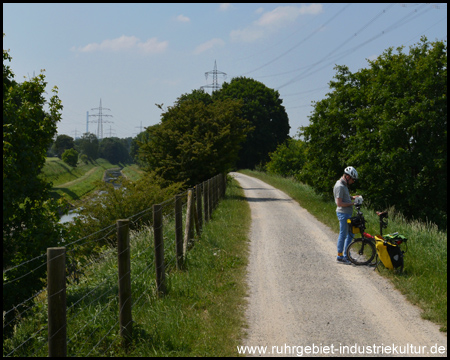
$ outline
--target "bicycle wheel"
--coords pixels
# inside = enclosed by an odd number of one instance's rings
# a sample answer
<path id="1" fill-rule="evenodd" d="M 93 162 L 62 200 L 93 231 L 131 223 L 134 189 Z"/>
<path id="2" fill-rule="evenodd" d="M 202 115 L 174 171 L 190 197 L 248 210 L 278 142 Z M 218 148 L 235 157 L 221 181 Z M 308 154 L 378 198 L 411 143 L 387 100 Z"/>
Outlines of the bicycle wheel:
<path id="1" fill-rule="evenodd" d="M 365 265 L 370 264 L 376 255 L 376 251 L 375 246 L 372 241 L 364 239 L 356 239 L 349 245 L 346 252 L 348 260 L 357 265 Z"/>

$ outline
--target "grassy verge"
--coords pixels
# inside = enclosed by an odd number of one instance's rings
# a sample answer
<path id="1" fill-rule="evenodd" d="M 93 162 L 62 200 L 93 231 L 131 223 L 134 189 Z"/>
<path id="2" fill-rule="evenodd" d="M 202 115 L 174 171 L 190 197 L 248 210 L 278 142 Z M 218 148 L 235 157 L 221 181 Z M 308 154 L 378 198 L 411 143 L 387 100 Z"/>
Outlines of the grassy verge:
<path id="1" fill-rule="evenodd" d="M 114 165 L 104 159 L 98 159 L 92 163 L 86 164 L 79 163 L 75 168 L 70 166 L 57 158 L 47 158 L 41 176 L 47 181 L 53 183 L 52 194 L 55 198 L 63 197 L 71 203 L 85 197 L 97 188 L 97 182 L 102 180 L 105 170 L 118 167 L 118 165 Z M 140 174 L 137 168 L 128 165 L 125 169 L 127 176 L 130 175 L 131 180 L 139 178 Z"/>
<path id="2" fill-rule="evenodd" d="M 407 237 L 409 242 L 407 252 L 405 256 L 405 266 L 403 274 L 397 274 L 382 267 L 380 273 L 392 280 L 396 287 L 406 296 L 409 301 L 423 309 L 422 317 L 431 321 L 441 326 L 441 331 L 447 331 L 447 233 L 438 230 L 436 226 L 415 221 L 408 221 L 392 207 L 389 211 L 389 225 L 385 233 L 391 233 L 397 231 Z M 308 186 L 289 179 L 253 171 L 242 171 L 242 173 L 258 178 L 285 192 L 297 201 L 320 221 L 338 233 L 339 227 L 335 211 L 336 207 L 333 201 L 324 201 Z M 379 225 L 377 216 L 372 209 L 363 208 L 364 215 L 368 223 L 367 233 L 379 234 Z"/>
<path id="3" fill-rule="evenodd" d="M 131 181 L 135 181 L 139 179 L 143 176 L 144 172 L 144 171 L 140 169 L 138 165 L 134 164 L 126 166 L 122 169 L 122 172 L 127 179 Z"/>
<path id="4" fill-rule="evenodd" d="M 240 340 L 243 335 L 246 287 L 245 280 L 248 252 L 247 234 L 251 221 L 249 207 L 245 201 L 238 198 L 244 195 L 234 180 L 227 190 L 227 196 L 213 213 L 213 219 L 205 227 L 200 240 L 198 240 L 188 254 L 187 270 L 170 275 L 168 296 L 151 304 L 151 311 L 143 310 L 138 325 L 141 330 L 145 330 L 130 355 L 137 356 L 236 356 L 236 346 L 240 344 Z"/>
<path id="5" fill-rule="evenodd" d="M 99 259 L 92 259 L 92 264 L 84 269 L 84 275 L 67 288 L 67 319 L 68 356 L 236 356 L 236 346 L 240 344 L 245 326 L 246 271 L 248 252 L 247 234 L 251 221 L 249 206 L 243 198 L 242 190 L 233 179 L 227 190 L 227 195 L 214 210 L 211 221 L 205 225 L 201 236 L 188 253 L 186 267 L 183 271 L 175 270 L 174 220 L 166 217 L 164 225 L 164 249 L 166 265 L 167 295 L 161 298 L 157 298 L 153 263 L 154 256 L 152 228 L 147 228 L 130 236 L 133 314 L 133 342 L 127 353 L 121 348 L 118 324 L 117 275 L 117 253 L 113 248 Z M 10 356 L 47 356 L 46 297 L 45 292 L 36 299 L 31 315 L 25 318 L 16 328 L 14 338 L 4 340 L 3 348 L 4 356 L 14 351 Z M 69 257 L 72 250 L 68 249 Z"/>

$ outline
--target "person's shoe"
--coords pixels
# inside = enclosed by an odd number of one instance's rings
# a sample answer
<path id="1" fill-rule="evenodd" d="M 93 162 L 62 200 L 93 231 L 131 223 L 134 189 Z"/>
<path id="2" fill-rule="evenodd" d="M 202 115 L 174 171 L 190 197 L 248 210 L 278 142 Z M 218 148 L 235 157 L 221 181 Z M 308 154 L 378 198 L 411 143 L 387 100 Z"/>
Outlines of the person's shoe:
<path id="1" fill-rule="evenodd" d="M 346 258 L 348 257 L 341 256 L 337 256 L 336 260 L 338 261 L 336 262 L 343 264 L 349 265 L 352 263 Z"/>

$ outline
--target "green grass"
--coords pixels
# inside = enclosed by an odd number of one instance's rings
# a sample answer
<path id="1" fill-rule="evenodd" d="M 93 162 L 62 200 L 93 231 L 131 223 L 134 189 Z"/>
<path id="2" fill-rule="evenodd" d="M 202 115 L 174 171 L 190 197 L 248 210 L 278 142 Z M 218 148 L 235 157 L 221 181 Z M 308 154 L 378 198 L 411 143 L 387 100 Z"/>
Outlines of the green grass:
<path id="1" fill-rule="evenodd" d="M 98 159 L 92 163 L 86 164 L 80 162 L 76 167 L 72 167 L 57 158 L 47 158 L 41 176 L 47 181 L 53 183 L 52 196 L 58 198 L 63 197 L 70 202 L 86 197 L 96 189 L 98 185 L 97 183 L 102 180 L 105 170 L 118 167 L 118 165 L 114 165 L 104 159 Z M 140 176 L 137 170 L 134 171 L 130 170 L 133 179 L 136 179 Z"/>
<path id="2" fill-rule="evenodd" d="M 128 179 L 131 181 L 135 181 L 139 179 L 143 176 L 144 172 L 144 171 L 140 169 L 138 165 L 134 164 L 126 166 L 122 170 L 122 172 L 126 177 Z"/>
<path id="3" fill-rule="evenodd" d="M 251 221 L 249 206 L 244 199 L 242 190 L 233 179 L 227 190 L 227 195 L 215 210 L 211 221 L 204 226 L 203 232 L 189 252 L 185 270 L 176 270 L 174 248 L 174 220 L 166 217 L 164 225 L 167 295 L 161 298 L 156 295 L 156 289 L 153 260 L 153 237 L 151 227 L 133 234 L 131 238 L 131 269 L 133 312 L 133 342 L 127 353 L 122 349 L 118 326 L 117 273 L 117 253 L 114 249 L 102 259 L 94 259 L 91 265 L 85 269 L 78 283 L 73 283 L 68 287 L 67 296 L 69 306 L 68 315 L 68 356 L 236 356 L 236 346 L 240 344 L 246 328 L 245 313 L 247 289 L 245 280 L 248 257 L 248 232 Z M 382 268 L 381 274 L 390 278 L 409 300 L 424 309 L 423 316 L 440 325 L 444 332 L 447 327 L 447 244 L 446 233 L 439 232 L 433 225 L 407 221 L 390 209 L 388 232 L 398 231 L 408 237 L 410 243 L 406 256 L 404 274 L 397 274 Z M 47 356 L 47 350 L 47 309 L 45 291 L 37 298 L 31 315 L 25 318 L 15 329 L 14 337 L 3 341 L 4 356 L 9 354 L 12 349 L 17 349 L 13 356 Z M 334 202 L 325 202 L 308 187 L 290 180 L 261 173 L 246 172 L 286 192 L 321 221 L 338 231 Z M 373 210 L 363 209 L 365 216 L 369 221 L 368 232 L 378 233 L 377 217 Z"/>
<path id="4" fill-rule="evenodd" d="M 389 224 L 384 233 L 392 233 L 397 231 L 408 238 L 408 247 L 405 256 L 405 266 L 402 274 L 398 274 L 379 266 L 381 275 L 388 277 L 410 302 L 417 305 L 423 310 L 422 317 L 440 325 L 442 331 L 447 332 L 447 232 L 439 231 L 436 225 L 414 221 L 408 221 L 392 207 L 389 211 Z M 332 201 L 325 201 L 308 186 L 291 179 L 270 175 L 265 173 L 245 170 L 242 173 L 258 178 L 285 192 L 306 209 L 320 221 L 337 233 L 340 227 L 335 214 L 336 204 Z M 363 208 L 364 216 L 367 221 L 367 232 L 373 235 L 379 233 L 379 221 L 374 209 Z"/>
<path id="5" fill-rule="evenodd" d="M 118 326 L 117 273 L 117 252 L 113 250 L 103 260 L 93 259 L 92 265 L 86 268 L 78 283 L 71 284 L 67 291 L 68 307 L 67 318 L 68 356 L 236 356 L 236 346 L 240 344 L 245 328 L 245 298 L 247 289 L 245 280 L 248 252 L 247 237 L 251 219 L 248 203 L 243 198 L 242 190 L 233 179 L 227 190 L 227 195 L 213 212 L 212 220 L 205 225 L 200 238 L 196 240 L 189 252 L 184 270 L 177 270 L 175 265 L 174 220 L 166 217 L 164 224 L 164 250 L 166 263 L 167 295 L 163 297 L 156 296 L 152 229 L 148 228 L 132 234 L 130 242 L 131 252 L 131 271 L 133 310 L 133 342 L 127 353 L 122 349 Z M 16 328 L 15 337 L 3 341 L 4 356 L 10 353 L 11 349 L 18 348 L 13 356 L 47 356 L 46 297 L 45 292 L 35 302 L 34 314 L 26 318 Z"/>

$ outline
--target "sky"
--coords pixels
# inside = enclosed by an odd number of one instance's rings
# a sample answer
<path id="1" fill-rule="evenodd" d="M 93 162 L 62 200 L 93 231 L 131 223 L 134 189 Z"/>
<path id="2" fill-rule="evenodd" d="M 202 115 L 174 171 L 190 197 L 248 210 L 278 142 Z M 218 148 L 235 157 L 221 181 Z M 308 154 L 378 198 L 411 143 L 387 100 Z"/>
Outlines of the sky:
<path id="1" fill-rule="evenodd" d="M 447 41 L 447 3 L 412 4 L 406 3 L 347 4 L 335 3 L 282 4 L 278 3 L 169 4 L 43 4 L 3 3 L 3 48 L 8 49 L 12 59 L 10 65 L 17 81 L 21 82 L 45 70 L 47 85 L 47 99 L 52 95 L 51 89 L 56 86 L 63 106 L 62 119 L 58 124 L 58 134 L 80 137 L 87 130 L 101 137 L 133 137 L 146 127 L 159 123 L 162 111 L 173 105 L 177 98 L 203 86 L 211 94 L 216 63 L 218 85 L 241 76 L 254 79 L 279 92 L 289 118 L 290 136 L 295 137 L 300 127 L 308 125 L 314 102 L 325 98 L 336 72 L 335 65 L 346 65 L 352 73 L 369 66 L 368 60 L 374 60 L 389 48 L 403 46 L 405 53 L 425 35 L 429 41 Z M 99 130 L 99 119 L 103 126 L 103 136 Z"/>

